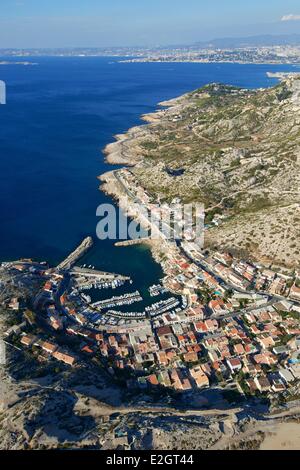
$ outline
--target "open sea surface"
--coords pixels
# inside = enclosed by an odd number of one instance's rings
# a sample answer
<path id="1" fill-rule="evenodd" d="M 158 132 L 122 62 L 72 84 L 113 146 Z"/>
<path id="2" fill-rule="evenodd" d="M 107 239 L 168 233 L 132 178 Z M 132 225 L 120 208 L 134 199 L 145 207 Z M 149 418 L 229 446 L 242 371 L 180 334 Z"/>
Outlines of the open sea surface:
<path id="1" fill-rule="evenodd" d="M 94 58 L 35 57 L 25 59 L 38 64 L 33 66 L 13 65 L 0 65 L 0 80 L 5 80 L 7 87 L 7 104 L 0 107 L 0 261 L 11 260 L 23 257 L 46 260 L 53 265 L 58 263 L 87 235 L 95 236 L 97 220 L 96 211 L 98 204 L 112 201 L 98 190 L 99 182 L 97 176 L 113 168 L 105 163 L 101 150 L 113 140 L 113 136 L 141 123 L 140 115 L 155 111 L 158 102 L 172 98 L 211 82 L 218 82 L 252 88 L 272 86 L 277 81 L 266 76 L 267 71 L 297 71 L 293 66 L 221 64 L 155 63 L 119 63 L 117 58 Z M 145 292 L 149 285 L 155 283 L 162 274 L 160 267 L 154 262 L 148 249 L 141 246 L 122 248 L 114 248 L 114 241 L 98 241 L 81 263 L 93 264 L 98 269 L 132 275 L 136 287 Z M 0 58 L 4 60 L 15 61 L 24 59 Z"/>

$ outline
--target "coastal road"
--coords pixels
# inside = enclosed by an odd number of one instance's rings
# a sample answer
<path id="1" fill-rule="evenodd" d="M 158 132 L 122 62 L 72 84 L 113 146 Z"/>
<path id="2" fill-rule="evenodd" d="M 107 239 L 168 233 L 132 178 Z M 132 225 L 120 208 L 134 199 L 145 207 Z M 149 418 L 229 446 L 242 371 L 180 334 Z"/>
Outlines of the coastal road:
<path id="1" fill-rule="evenodd" d="M 233 312 L 229 312 L 228 314 L 222 315 L 218 315 L 214 314 L 210 316 L 210 318 L 215 319 L 219 319 L 234 318 L 243 315 L 247 313 L 258 311 L 260 310 L 274 305 L 278 301 L 275 299 L 273 300 L 272 300 L 267 303 L 260 306 L 250 306 L 246 308 Z"/>
<path id="2" fill-rule="evenodd" d="M 253 295 L 261 295 L 268 298 L 269 302 L 261 306 L 260 308 L 270 306 L 279 301 L 286 300 L 284 296 L 275 295 L 269 296 L 266 292 L 262 291 L 250 291 L 243 289 L 237 287 L 226 279 L 221 276 L 213 271 L 212 267 L 205 262 L 205 260 L 200 261 L 196 260 L 187 253 L 182 246 L 181 242 L 179 242 L 178 247 L 182 252 L 190 261 L 194 263 L 203 270 L 209 273 L 220 284 L 224 286 L 229 290 L 233 290 L 241 294 Z M 137 204 L 143 204 L 140 200 L 134 196 L 121 179 L 118 174 L 118 170 L 112 172 L 117 180 L 122 186 L 127 195 Z M 255 309 L 248 308 L 250 309 L 244 309 L 239 312 L 236 312 L 227 316 L 237 316 Z M 162 233 L 162 239 L 164 239 L 164 235 Z"/>

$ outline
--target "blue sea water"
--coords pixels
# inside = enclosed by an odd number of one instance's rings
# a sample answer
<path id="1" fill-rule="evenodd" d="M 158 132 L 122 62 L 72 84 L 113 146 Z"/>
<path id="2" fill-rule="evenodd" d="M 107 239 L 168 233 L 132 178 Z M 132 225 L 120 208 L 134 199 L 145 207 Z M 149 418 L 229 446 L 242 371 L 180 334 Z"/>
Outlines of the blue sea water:
<path id="1" fill-rule="evenodd" d="M 7 87 L 7 104 L 0 107 L 0 212 L 1 220 L 0 243 L 0 260 L 11 260 L 26 256 L 56 264 L 88 234 L 95 235 L 97 221 L 96 209 L 99 204 L 112 201 L 98 190 L 99 183 L 97 176 L 113 168 L 105 163 L 101 151 L 107 143 L 112 142 L 114 135 L 140 123 L 140 116 L 156 109 L 158 102 L 177 96 L 210 82 L 220 82 L 251 88 L 271 86 L 277 81 L 267 77 L 266 71 L 285 71 L 296 70 L 291 66 L 222 64 L 190 64 L 178 63 L 134 64 L 118 63 L 117 58 L 25 58 L 39 64 L 34 66 L 0 65 L 0 80 L 5 80 Z M 147 247 L 114 248 L 113 241 L 98 241 L 86 258 L 86 262 L 104 270 L 132 274 L 137 283 L 143 290 L 161 275 L 160 267 L 153 261 Z"/>

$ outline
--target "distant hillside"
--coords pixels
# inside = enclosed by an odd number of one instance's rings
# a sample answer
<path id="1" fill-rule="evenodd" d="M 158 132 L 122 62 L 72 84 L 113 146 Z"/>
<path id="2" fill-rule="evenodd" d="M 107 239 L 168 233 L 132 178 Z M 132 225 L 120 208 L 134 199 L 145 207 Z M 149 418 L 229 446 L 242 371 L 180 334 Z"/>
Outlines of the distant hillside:
<path id="1" fill-rule="evenodd" d="M 218 48 L 225 48 L 248 47 L 270 46 L 287 45 L 300 45 L 300 34 L 292 34 L 290 35 L 261 35 L 248 37 L 232 38 L 220 38 L 214 39 L 210 41 L 200 42 L 195 43 L 195 46 L 205 48 L 210 46 Z"/>
<path id="2" fill-rule="evenodd" d="M 140 184 L 156 200 L 170 202 L 176 197 L 187 203 L 193 201 L 205 203 L 208 225 L 214 216 L 221 218 L 220 225 L 209 229 L 206 234 L 207 245 L 247 254 L 259 261 L 290 267 L 299 267 L 300 239 L 300 74 L 286 78 L 274 88 L 256 91 L 244 90 L 224 85 L 212 84 L 164 104 L 169 107 L 145 118 L 151 124 L 130 130 L 125 138 L 117 143 L 122 156 L 135 166 L 132 170 Z"/>

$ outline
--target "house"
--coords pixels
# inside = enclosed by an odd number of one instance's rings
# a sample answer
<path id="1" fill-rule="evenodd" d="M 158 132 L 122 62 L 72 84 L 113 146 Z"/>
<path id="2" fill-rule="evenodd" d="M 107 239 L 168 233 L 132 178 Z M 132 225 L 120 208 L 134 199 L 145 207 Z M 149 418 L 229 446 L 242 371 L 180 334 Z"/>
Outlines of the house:
<path id="1" fill-rule="evenodd" d="M 284 382 L 284 383 L 289 384 L 289 383 L 294 381 L 295 379 L 291 372 L 289 370 L 285 368 L 282 368 L 278 370 L 279 375 Z"/>
<path id="2" fill-rule="evenodd" d="M 179 375 L 177 369 L 176 370 L 175 368 L 170 371 L 170 377 L 172 386 L 176 389 L 180 389 L 181 387 L 181 385 Z"/>
<path id="3" fill-rule="evenodd" d="M 19 335 L 22 331 L 23 328 L 26 327 L 26 322 L 22 322 L 22 323 L 18 325 L 14 325 L 7 330 L 4 334 L 6 337 L 10 337 L 12 335 Z"/>
<path id="4" fill-rule="evenodd" d="M 194 327 L 196 332 L 201 333 L 205 333 L 209 330 L 208 329 L 204 322 L 200 321 L 201 322 L 194 323 Z"/>
<path id="5" fill-rule="evenodd" d="M 203 371 L 201 367 L 202 366 L 197 366 L 197 367 L 190 369 L 190 374 L 191 376 L 194 380 L 198 388 L 208 387 L 209 385 L 209 380 L 207 376 Z"/>
<path id="6" fill-rule="evenodd" d="M 213 314 L 217 314 L 221 315 L 227 313 L 228 311 L 223 300 L 211 300 L 208 304 L 209 307 Z"/>
<path id="7" fill-rule="evenodd" d="M 22 344 L 28 347 L 30 347 L 34 343 L 37 338 L 37 337 L 31 334 L 27 334 L 22 336 L 20 341 L 21 343 Z"/>
<path id="8" fill-rule="evenodd" d="M 291 299 L 298 301 L 300 301 L 300 288 L 298 287 L 294 284 L 291 288 L 290 290 L 290 294 L 289 295 Z"/>
<path id="9" fill-rule="evenodd" d="M 198 357 L 197 353 L 193 352 L 189 352 L 185 354 L 184 355 L 183 357 L 185 362 L 196 362 L 198 361 Z"/>
<path id="10" fill-rule="evenodd" d="M 273 353 L 277 355 L 288 354 L 288 348 L 285 346 L 281 345 L 281 346 L 274 347 L 273 349 Z"/>
<path id="11" fill-rule="evenodd" d="M 245 350 L 243 344 L 241 343 L 239 343 L 234 345 L 234 350 L 237 355 L 241 355 L 245 354 Z"/>
<path id="12" fill-rule="evenodd" d="M 272 336 L 266 335 L 260 335 L 257 339 L 258 343 L 259 342 L 263 349 L 267 349 L 271 347 L 275 346 L 275 342 Z"/>
<path id="13" fill-rule="evenodd" d="M 63 362 L 69 365 L 74 365 L 74 364 L 76 361 L 76 357 L 68 353 L 65 353 L 61 351 L 58 350 L 53 353 L 53 357 L 54 357 L 58 360 Z"/>
<path id="14" fill-rule="evenodd" d="M 85 344 L 81 349 L 82 352 L 89 355 L 93 354 L 95 352 L 88 346 L 90 345 Z"/>
<path id="15" fill-rule="evenodd" d="M 244 362 L 243 371 L 244 372 L 252 376 L 254 376 L 261 372 L 260 371 L 255 365 L 247 361 L 248 362 Z"/>
<path id="16" fill-rule="evenodd" d="M 198 319 L 201 320 L 204 318 L 205 312 L 205 307 L 201 305 L 197 305 L 197 306 L 190 307 L 188 311 L 186 312 L 188 317 L 193 317 L 194 320 Z"/>
<path id="17" fill-rule="evenodd" d="M 286 388 L 286 387 L 283 382 L 279 379 L 277 378 L 273 378 L 272 381 L 272 391 L 274 391 L 276 393 L 283 392 Z"/>
<path id="18" fill-rule="evenodd" d="M 271 385 L 267 377 L 263 375 L 262 376 L 254 378 L 254 382 L 260 392 L 266 392 L 270 390 L 271 386 Z"/>
<path id="19" fill-rule="evenodd" d="M 58 346 L 55 344 L 48 341 L 43 341 L 45 342 L 41 342 L 40 347 L 46 352 L 50 354 L 52 354 L 56 351 Z"/>
<path id="20" fill-rule="evenodd" d="M 219 360 L 220 359 L 220 355 L 215 351 L 211 350 L 209 352 L 208 350 L 208 355 L 211 362 L 213 363 Z"/>
<path id="21" fill-rule="evenodd" d="M 295 351 L 300 350 L 300 336 L 296 336 L 294 337 L 287 343 L 290 348 Z"/>
<path id="22" fill-rule="evenodd" d="M 177 345 L 177 343 L 176 338 L 171 327 L 172 326 L 162 326 L 157 329 L 156 332 L 160 345 L 162 349 L 167 349 L 178 346 Z"/>
<path id="23" fill-rule="evenodd" d="M 218 321 L 214 319 L 213 320 L 209 319 L 204 322 L 204 323 L 208 331 L 211 332 L 216 331 L 219 327 Z"/>
<path id="24" fill-rule="evenodd" d="M 76 319 L 77 322 L 82 325 L 88 322 L 87 321 L 87 320 L 84 315 L 83 315 L 79 313 L 75 313 L 75 315 L 74 315 Z"/>
<path id="25" fill-rule="evenodd" d="M 116 431 L 114 439 L 112 440 L 113 446 L 113 448 L 115 448 L 118 450 L 124 450 L 128 448 L 129 446 L 128 436 L 127 433 L 123 433 L 119 435 Z"/>
<path id="26" fill-rule="evenodd" d="M 256 318 L 254 314 L 255 313 L 249 312 L 248 312 L 244 314 L 246 321 L 250 324 L 252 324 L 256 322 Z"/>
<path id="27" fill-rule="evenodd" d="M 245 344 L 244 348 L 245 350 L 245 354 L 252 354 L 256 352 L 257 352 L 258 349 L 257 348 L 254 344 L 250 342 L 250 343 Z"/>
<path id="28" fill-rule="evenodd" d="M 224 264 L 224 265 L 229 266 L 232 264 L 233 259 L 232 255 L 228 253 L 224 253 L 216 252 L 213 257 L 217 260 Z"/>
<path id="29" fill-rule="evenodd" d="M 226 346 L 222 347 L 219 348 L 219 352 L 220 354 L 222 359 L 229 358 L 231 357 L 231 353 L 228 347 Z"/>
<path id="30" fill-rule="evenodd" d="M 51 292 L 52 290 L 52 283 L 49 281 L 47 281 L 44 286 L 43 289 L 43 290 L 47 292 Z"/>
<path id="31" fill-rule="evenodd" d="M 159 382 L 157 376 L 154 374 L 153 374 L 147 377 L 147 379 L 148 383 L 153 386 L 155 386 L 159 385 Z"/>
<path id="32" fill-rule="evenodd" d="M 190 380 L 187 378 L 182 378 L 181 382 L 182 390 L 184 391 L 191 390 L 192 388 L 192 386 Z"/>
<path id="33" fill-rule="evenodd" d="M 270 281 L 273 280 L 276 274 L 275 272 L 267 269 L 264 269 L 261 274 L 263 274 L 261 275 Z"/>
<path id="34" fill-rule="evenodd" d="M 177 390 L 187 391 L 192 389 L 192 386 L 185 372 L 181 369 L 172 369 L 170 373 L 171 381 L 173 387 Z"/>
<path id="35" fill-rule="evenodd" d="M 8 308 L 13 310 L 15 311 L 19 310 L 19 302 L 17 298 L 12 298 L 8 305 Z"/>
<path id="36" fill-rule="evenodd" d="M 230 369 L 231 373 L 234 373 L 238 371 L 242 368 L 242 364 L 240 360 L 241 359 L 235 358 L 227 358 L 226 361 L 227 364 Z"/>
<path id="37" fill-rule="evenodd" d="M 249 286 L 249 282 L 244 279 L 239 275 L 231 271 L 228 277 L 229 281 L 237 287 L 240 288 L 245 289 Z"/>
<path id="38" fill-rule="evenodd" d="M 205 283 L 211 288 L 213 288 L 215 289 L 219 287 L 219 283 L 218 282 L 215 278 L 205 271 L 203 271 L 202 275 Z"/>
<path id="39" fill-rule="evenodd" d="M 250 329 L 251 333 L 255 335 L 259 335 L 259 334 L 263 333 L 255 324 L 253 325 L 251 325 Z"/>
<path id="40" fill-rule="evenodd" d="M 269 288 L 269 292 L 273 295 L 281 295 L 284 293 L 286 286 L 286 282 L 283 278 L 277 277 L 273 280 Z"/>
<path id="41" fill-rule="evenodd" d="M 165 351 L 159 351 L 155 353 L 156 359 L 159 364 L 163 365 L 167 365 L 169 361 Z"/>
<path id="42" fill-rule="evenodd" d="M 258 389 L 258 388 L 254 379 L 247 379 L 246 381 L 246 385 L 247 385 L 250 391 L 250 393 L 255 393 Z"/>
<path id="43" fill-rule="evenodd" d="M 277 363 L 277 358 L 271 353 L 267 351 L 267 352 L 254 355 L 254 357 L 253 358 L 256 363 L 259 364 L 273 365 Z"/>
<path id="44" fill-rule="evenodd" d="M 212 372 L 210 365 L 207 363 L 203 364 L 200 365 L 202 366 L 200 366 L 204 373 L 209 377 L 211 376 Z"/>

